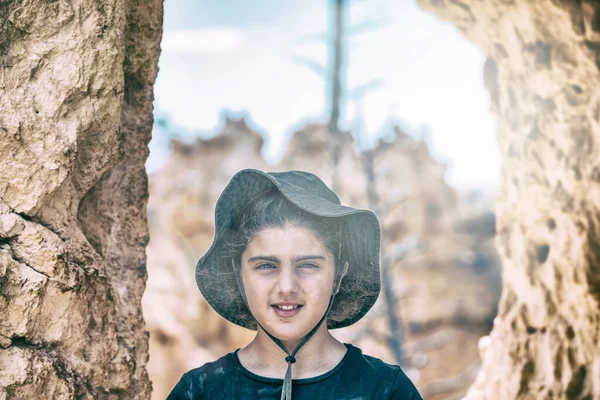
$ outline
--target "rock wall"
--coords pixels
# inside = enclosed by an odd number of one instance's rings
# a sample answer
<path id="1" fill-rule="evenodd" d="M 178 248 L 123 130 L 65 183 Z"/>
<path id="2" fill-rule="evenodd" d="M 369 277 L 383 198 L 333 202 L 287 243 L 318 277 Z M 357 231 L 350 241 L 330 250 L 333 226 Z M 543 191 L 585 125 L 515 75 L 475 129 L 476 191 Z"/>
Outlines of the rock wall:
<path id="1" fill-rule="evenodd" d="M 492 108 L 498 119 L 498 140 L 502 156 L 502 184 L 497 206 L 497 245 L 503 264 L 503 292 L 492 334 L 480 342 L 483 367 L 468 395 L 469 399 L 600 399 L 600 108 L 600 4 L 595 1 L 544 0 L 532 1 L 418 0 L 420 6 L 457 27 L 466 38 L 477 44 L 486 56 L 483 79 L 490 93 Z"/>
<path id="2" fill-rule="evenodd" d="M 145 331 L 140 302 L 146 279 L 145 246 L 148 240 L 145 206 L 148 196 L 147 179 L 144 167 L 152 124 L 152 89 L 156 75 L 162 26 L 162 2 L 158 0 L 107 1 L 85 0 L 43 2 L 9 1 L 0 6 L 0 270 L 0 399 L 148 399 L 152 388 L 146 370 L 148 337 Z"/>

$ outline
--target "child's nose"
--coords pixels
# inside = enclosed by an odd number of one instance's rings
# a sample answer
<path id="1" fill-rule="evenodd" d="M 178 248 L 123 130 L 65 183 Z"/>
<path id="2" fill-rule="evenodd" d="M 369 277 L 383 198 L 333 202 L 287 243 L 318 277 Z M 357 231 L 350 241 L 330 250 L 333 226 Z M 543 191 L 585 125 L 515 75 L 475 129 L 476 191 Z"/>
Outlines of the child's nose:
<path id="1" fill-rule="evenodd" d="M 280 273 L 278 277 L 277 288 L 279 292 L 284 294 L 297 292 L 298 288 L 298 282 L 295 269 L 293 266 L 285 266 L 280 269 Z"/>

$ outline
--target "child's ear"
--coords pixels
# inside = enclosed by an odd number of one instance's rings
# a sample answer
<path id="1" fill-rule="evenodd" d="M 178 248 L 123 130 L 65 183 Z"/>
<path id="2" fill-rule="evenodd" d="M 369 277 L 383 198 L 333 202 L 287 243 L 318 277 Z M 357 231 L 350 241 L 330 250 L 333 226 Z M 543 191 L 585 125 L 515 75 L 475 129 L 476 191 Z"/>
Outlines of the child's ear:
<path id="1" fill-rule="evenodd" d="M 336 296 L 339 292 L 339 290 L 341 286 L 341 282 L 347 273 L 349 268 L 349 264 L 348 261 L 346 261 L 344 267 L 341 278 L 340 279 L 340 283 L 336 292 Z"/>

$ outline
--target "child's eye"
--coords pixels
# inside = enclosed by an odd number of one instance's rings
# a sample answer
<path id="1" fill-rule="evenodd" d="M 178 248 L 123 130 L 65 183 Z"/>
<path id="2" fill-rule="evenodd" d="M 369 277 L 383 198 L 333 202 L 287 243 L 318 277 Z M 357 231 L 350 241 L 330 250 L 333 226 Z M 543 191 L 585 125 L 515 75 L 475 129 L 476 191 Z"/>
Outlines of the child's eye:
<path id="1" fill-rule="evenodd" d="M 318 269 L 319 267 L 317 265 L 308 263 L 304 263 L 306 264 L 302 264 L 298 267 L 302 268 L 307 269 Z"/>
<path id="2" fill-rule="evenodd" d="M 264 270 L 273 269 L 276 267 L 270 264 L 262 264 L 255 267 L 257 268 L 254 269 L 260 270 Z"/>

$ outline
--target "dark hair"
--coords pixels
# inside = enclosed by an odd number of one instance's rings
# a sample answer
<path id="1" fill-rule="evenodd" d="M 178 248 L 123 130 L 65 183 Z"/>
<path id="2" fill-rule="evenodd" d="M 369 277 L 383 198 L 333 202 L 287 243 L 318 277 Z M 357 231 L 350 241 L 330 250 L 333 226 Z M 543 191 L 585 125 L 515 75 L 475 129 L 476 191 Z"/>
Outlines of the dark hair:
<path id="1" fill-rule="evenodd" d="M 282 228 L 288 225 L 304 227 L 312 231 L 318 239 L 332 254 L 336 268 L 342 268 L 344 260 L 340 260 L 341 249 L 340 234 L 342 226 L 340 221 L 334 218 L 321 217 L 309 213 L 296 206 L 283 196 L 279 190 L 275 188 L 262 193 L 247 204 L 236 224 L 235 229 L 229 231 L 228 240 L 229 256 L 241 267 L 241 256 L 253 235 L 265 228 L 270 227 Z"/>

